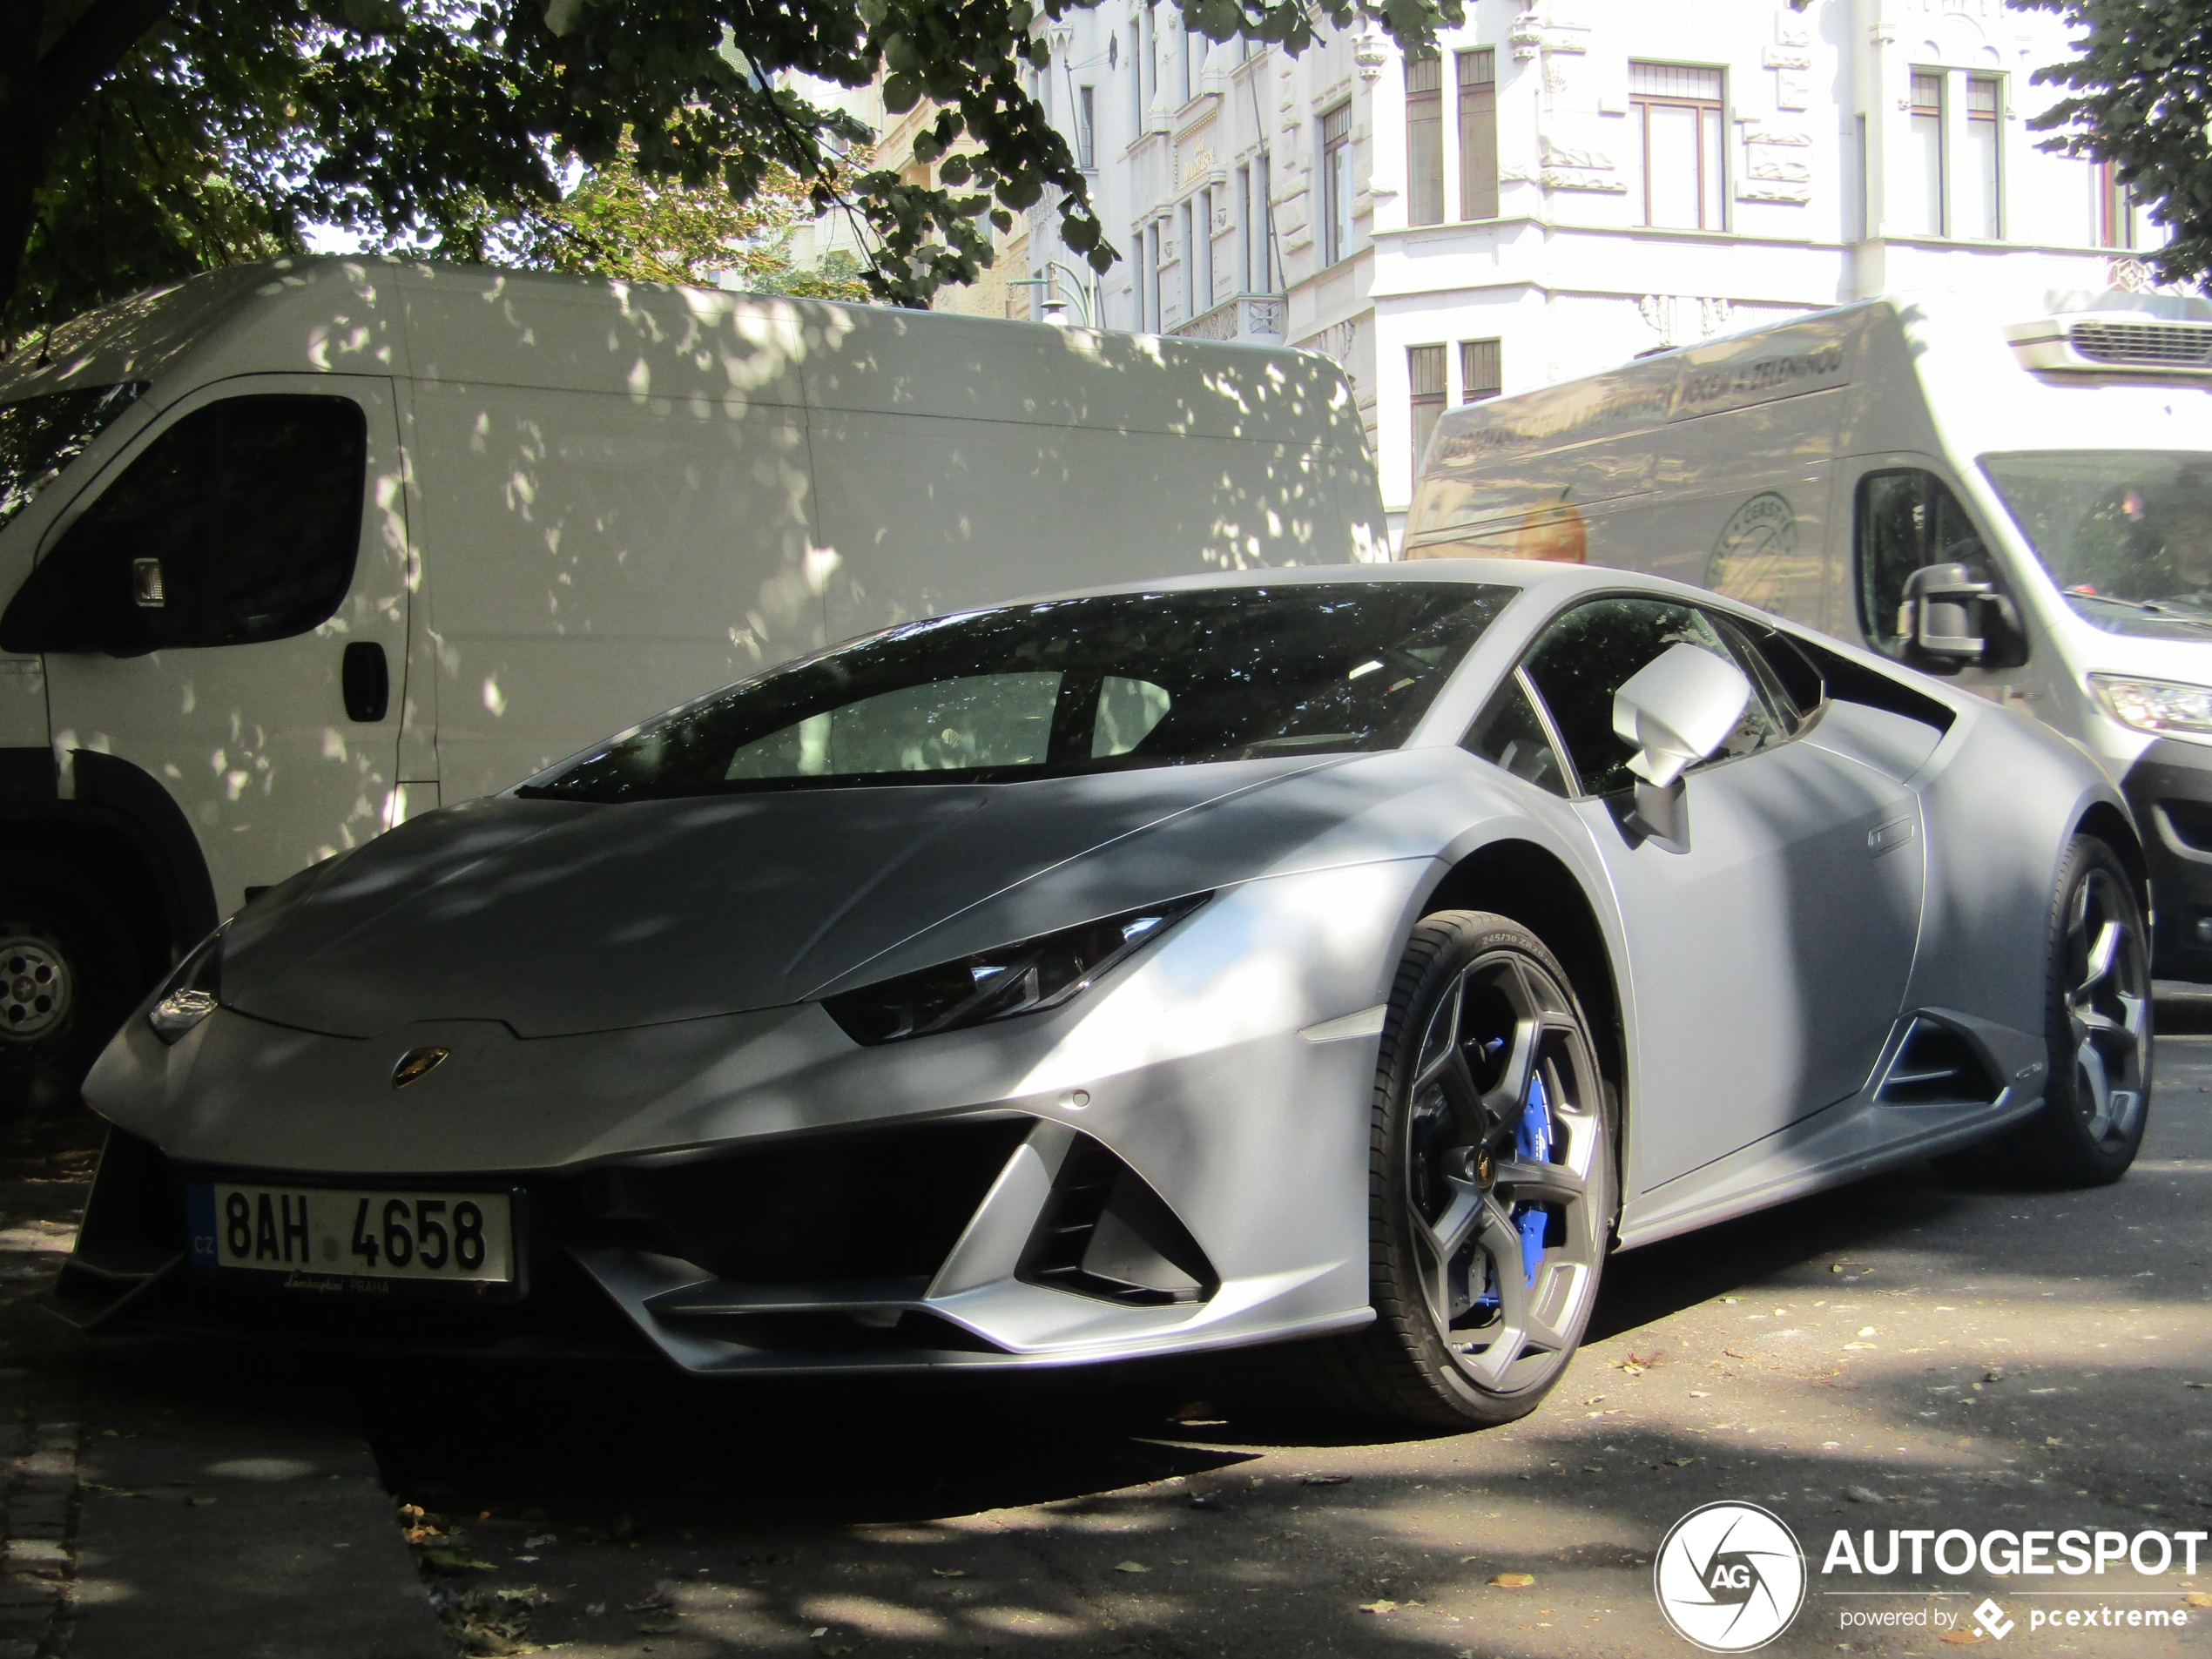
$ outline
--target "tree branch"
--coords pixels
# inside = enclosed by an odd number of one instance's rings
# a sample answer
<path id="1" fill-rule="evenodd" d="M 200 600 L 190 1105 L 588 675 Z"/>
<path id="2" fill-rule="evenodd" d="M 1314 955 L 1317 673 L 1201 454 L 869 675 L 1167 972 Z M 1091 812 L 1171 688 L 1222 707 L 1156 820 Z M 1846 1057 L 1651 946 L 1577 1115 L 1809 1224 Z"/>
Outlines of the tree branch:
<path id="1" fill-rule="evenodd" d="M 149 30 L 173 9 L 175 0 L 96 0 L 68 28 L 40 59 L 37 75 L 38 115 L 49 132 L 55 129 L 88 97 L 101 79 L 113 70 Z"/>

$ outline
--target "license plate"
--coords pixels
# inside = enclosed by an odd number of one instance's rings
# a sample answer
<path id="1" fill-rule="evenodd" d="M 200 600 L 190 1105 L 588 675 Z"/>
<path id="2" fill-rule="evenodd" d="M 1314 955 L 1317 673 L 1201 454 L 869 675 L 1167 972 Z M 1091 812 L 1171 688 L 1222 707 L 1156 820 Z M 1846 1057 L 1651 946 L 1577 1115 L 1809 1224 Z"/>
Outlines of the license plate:
<path id="1" fill-rule="evenodd" d="M 507 1193 L 279 1187 L 218 1182 L 192 1184 L 189 1189 L 189 1259 L 193 1265 L 300 1277 L 302 1285 L 348 1280 L 401 1280 L 452 1284 L 509 1285 L 516 1278 L 510 1197 Z"/>

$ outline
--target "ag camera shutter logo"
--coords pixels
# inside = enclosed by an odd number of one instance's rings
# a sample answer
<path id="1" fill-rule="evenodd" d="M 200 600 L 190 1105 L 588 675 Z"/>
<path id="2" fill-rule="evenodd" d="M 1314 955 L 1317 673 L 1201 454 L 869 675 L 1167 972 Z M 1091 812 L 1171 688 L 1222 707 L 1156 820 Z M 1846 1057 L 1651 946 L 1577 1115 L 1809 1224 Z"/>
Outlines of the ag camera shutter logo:
<path id="1" fill-rule="evenodd" d="M 1779 1518 L 1757 1506 L 1725 1501 L 1703 1506 L 1682 1517 L 1665 1536 L 1654 1561 L 1655 1594 L 1662 1614 L 1677 1634 L 1706 1651 L 1730 1654 L 1748 1652 L 1764 1646 L 1786 1630 L 1804 1605 L 1808 1588 L 1804 1557 L 1792 1532 Z"/>

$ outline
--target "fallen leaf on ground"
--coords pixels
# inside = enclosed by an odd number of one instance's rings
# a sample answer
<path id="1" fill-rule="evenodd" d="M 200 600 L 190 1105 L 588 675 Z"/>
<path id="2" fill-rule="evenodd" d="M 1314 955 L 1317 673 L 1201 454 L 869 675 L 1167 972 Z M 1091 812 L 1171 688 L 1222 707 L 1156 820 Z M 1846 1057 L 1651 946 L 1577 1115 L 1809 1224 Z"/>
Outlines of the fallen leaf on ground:
<path id="1" fill-rule="evenodd" d="M 1532 1587 L 1535 1581 L 1532 1574 L 1522 1572 L 1499 1573 L 1487 1581 L 1494 1587 L 1511 1588 L 1523 1588 Z"/>
<path id="2" fill-rule="evenodd" d="M 1399 1604 L 1393 1600 L 1380 1599 L 1368 1603 L 1360 1604 L 1359 1610 L 1373 1615 L 1384 1615 L 1394 1610 Z"/>
<path id="3" fill-rule="evenodd" d="M 1884 1501 L 1883 1495 L 1871 1488 L 1864 1486 L 1853 1486 L 1845 1489 L 1844 1495 L 1847 1501 L 1858 1503 L 1879 1503 Z"/>
<path id="4" fill-rule="evenodd" d="M 1144 1564 L 1133 1561 L 1125 1561 L 1116 1565 L 1114 1570 L 1123 1573 L 1138 1574 L 1149 1573 L 1151 1569 Z"/>
<path id="5" fill-rule="evenodd" d="M 964 1569 L 954 1568 L 937 1568 L 932 1569 L 934 1575 L 942 1578 L 960 1578 L 967 1575 Z"/>
<path id="6" fill-rule="evenodd" d="M 672 1618 L 640 1622 L 636 1626 L 637 1633 L 643 1635 L 659 1635 L 678 1633 L 681 1628 Z"/>
<path id="7" fill-rule="evenodd" d="M 425 1567 L 435 1573 L 460 1573 L 475 1569 L 494 1570 L 492 1564 L 479 1560 L 461 1550 L 443 1548 L 434 1548 L 419 1551 L 418 1561 Z"/>
<path id="8" fill-rule="evenodd" d="M 1302 1483 L 1310 1487 L 1328 1487 L 1349 1483 L 1353 1477 L 1346 1474 L 1309 1474 L 1301 1476 Z"/>
<path id="9" fill-rule="evenodd" d="M 1968 1631 L 1954 1629 L 1944 1633 L 1941 1639 L 1945 1643 L 1954 1645 L 1969 1645 L 1979 1643 L 1986 1639 L 1980 1630 Z"/>
<path id="10" fill-rule="evenodd" d="M 2212 1595 L 2201 1591 L 2191 1591 L 2183 1597 L 2184 1603 L 2188 1606 L 2196 1607 L 2212 1608 Z"/>

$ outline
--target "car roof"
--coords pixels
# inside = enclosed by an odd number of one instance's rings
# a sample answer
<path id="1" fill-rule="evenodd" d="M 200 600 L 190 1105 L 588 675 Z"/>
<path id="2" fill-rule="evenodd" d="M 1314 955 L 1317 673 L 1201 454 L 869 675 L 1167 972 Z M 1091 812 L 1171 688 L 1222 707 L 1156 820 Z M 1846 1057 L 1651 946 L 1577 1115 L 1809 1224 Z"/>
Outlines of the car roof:
<path id="1" fill-rule="evenodd" d="M 1458 583 L 1505 586 L 1549 598 L 1563 599 L 1580 590 L 1635 589 L 1691 601 L 1711 602 L 1719 598 L 1710 591 L 1667 579 L 1612 568 L 1534 560 L 1470 557 L 1278 567 L 1216 572 L 1108 584 L 1054 593 L 1029 595 L 1006 604 L 1026 604 L 1061 599 L 1131 594 L 1302 585 L 1341 585 L 1389 582 Z M 1741 608 L 1721 599 L 1729 610 Z M 995 604 L 973 609 L 1000 609 Z"/>

